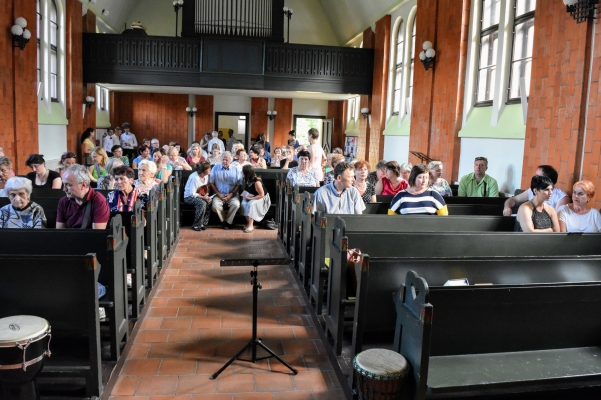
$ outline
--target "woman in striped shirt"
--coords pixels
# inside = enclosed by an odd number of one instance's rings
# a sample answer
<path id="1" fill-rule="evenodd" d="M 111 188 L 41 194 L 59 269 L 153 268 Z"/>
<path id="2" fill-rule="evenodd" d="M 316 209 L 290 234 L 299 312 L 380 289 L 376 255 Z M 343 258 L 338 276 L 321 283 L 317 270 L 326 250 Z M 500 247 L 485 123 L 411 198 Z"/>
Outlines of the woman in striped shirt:
<path id="1" fill-rule="evenodd" d="M 448 215 L 448 210 L 445 201 L 439 193 L 429 188 L 429 169 L 424 164 L 417 164 L 412 169 L 409 178 L 409 187 L 406 189 L 396 194 L 392 201 L 388 214 L 393 215 L 400 214 L 404 215 L 411 214 L 436 215 Z"/>

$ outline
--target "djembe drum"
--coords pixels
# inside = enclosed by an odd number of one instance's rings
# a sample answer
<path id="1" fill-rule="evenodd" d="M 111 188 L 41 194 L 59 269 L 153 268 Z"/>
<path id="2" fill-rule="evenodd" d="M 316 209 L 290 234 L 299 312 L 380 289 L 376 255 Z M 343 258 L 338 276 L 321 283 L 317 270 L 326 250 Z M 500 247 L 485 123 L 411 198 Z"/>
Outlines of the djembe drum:
<path id="1" fill-rule="evenodd" d="M 391 400 L 400 399 L 404 388 L 405 378 L 408 372 L 408 364 L 402 355 L 393 351 L 384 349 L 371 349 L 362 352 L 356 355 L 353 361 L 354 372 L 357 385 L 357 392 L 361 400 Z"/>
<path id="2" fill-rule="evenodd" d="M 43 367 L 44 356 L 50 356 L 50 346 L 51 329 L 49 324 L 45 319 L 33 316 L 22 315 L 3 318 L 0 319 L 0 399 L 9 399 L 30 400 L 39 398 L 36 387 L 35 379 Z"/>

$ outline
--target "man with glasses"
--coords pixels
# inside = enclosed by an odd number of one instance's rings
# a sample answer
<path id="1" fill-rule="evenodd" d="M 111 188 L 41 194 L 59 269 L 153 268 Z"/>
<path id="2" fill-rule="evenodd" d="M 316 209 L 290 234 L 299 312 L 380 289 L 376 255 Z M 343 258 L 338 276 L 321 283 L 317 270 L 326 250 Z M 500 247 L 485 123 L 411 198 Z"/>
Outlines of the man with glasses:
<path id="1" fill-rule="evenodd" d="M 476 157 L 474 164 L 474 172 L 466 175 L 461 178 L 458 191 L 458 196 L 477 197 L 498 197 L 498 185 L 496 180 L 486 174 L 488 167 L 488 162 L 486 157 Z"/>
<path id="2" fill-rule="evenodd" d="M 150 153 L 151 157 L 154 153 L 156 151 L 160 148 L 160 143 L 158 138 L 152 138 L 151 142 L 150 151 Z"/>

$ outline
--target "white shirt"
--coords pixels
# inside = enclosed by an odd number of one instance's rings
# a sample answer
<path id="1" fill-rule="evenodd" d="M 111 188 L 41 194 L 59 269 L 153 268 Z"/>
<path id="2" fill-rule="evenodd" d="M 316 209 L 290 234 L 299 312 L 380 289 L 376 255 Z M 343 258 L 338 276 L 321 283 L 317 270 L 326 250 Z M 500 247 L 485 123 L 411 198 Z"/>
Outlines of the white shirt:
<path id="1" fill-rule="evenodd" d="M 209 154 L 212 150 L 214 142 L 215 143 L 217 143 L 222 153 L 223 152 L 225 151 L 225 148 L 222 140 L 218 138 L 214 138 L 210 140 L 208 144 L 208 150 Z"/>
<path id="2" fill-rule="evenodd" d="M 554 186 L 553 189 L 552 194 L 549 200 L 544 202 L 549 205 L 558 211 L 557 207 L 557 203 L 563 198 L 567 196 L 567 194 L 560 189 Z M 530 202 L 534 196 L 532 189 L 528 189 L 528 199 Z"/>
<path id="3" fill-rule="evenodd" d="M 134 134 L 130 132 L 131 133 L 123 133 L 121 136 L 122 147 L 125 149 L 133 149 L 133 148 L 138 146 L 138 144 L 136 138 Z"/>
<path id="4" fill-rule="evenodd" d="M 249 161 L 245 161 L 244 163 L 240 163 L 239 161 L 233 161 L 231 164 L 231 166 L 233 166 L 237 168 L 241 173 L 243 168 L 246 165 L 251 165 Z"/>
<path id="5" fill-rule="evenodd" d="M 558 213 L 558 219 L 566 224 L 567 230 L 569 232 L 583 232 L 596 233 L 601 231 L 601 214 L 598 210 L 591 208 L 588 213 L 582 215 L 576 214 L 567 204 L 560 206 Z"/>
<path id="6" fill-rule="evenodd" d="M 114 144 L 112 137 L 113 136 L 108 135 L 103 138 L 103 147 L 106 152 L 111 152 Z"/>
<path id="7" fill-rule="evenodd" d="M 186 184 L 184 192 L 184 197 L 198 197 L 198 191 L 200 187 L 208 185 L 209 181 L 209 174 L 204 177 L 200 177 L 197 172 L 193 172 L 189 177 Z"/>

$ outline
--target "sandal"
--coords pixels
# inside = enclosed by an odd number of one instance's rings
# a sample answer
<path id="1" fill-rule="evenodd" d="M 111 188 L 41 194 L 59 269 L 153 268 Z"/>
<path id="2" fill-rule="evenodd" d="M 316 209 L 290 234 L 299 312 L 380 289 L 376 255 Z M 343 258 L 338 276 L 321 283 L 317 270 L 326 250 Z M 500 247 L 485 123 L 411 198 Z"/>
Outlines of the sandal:
<path id="1" fill-rule="evenodd" d="M 251 228 L 245 227 L 243 231 L 245 233 L 251 233 L 254 229 L 255 228 Z"/>

